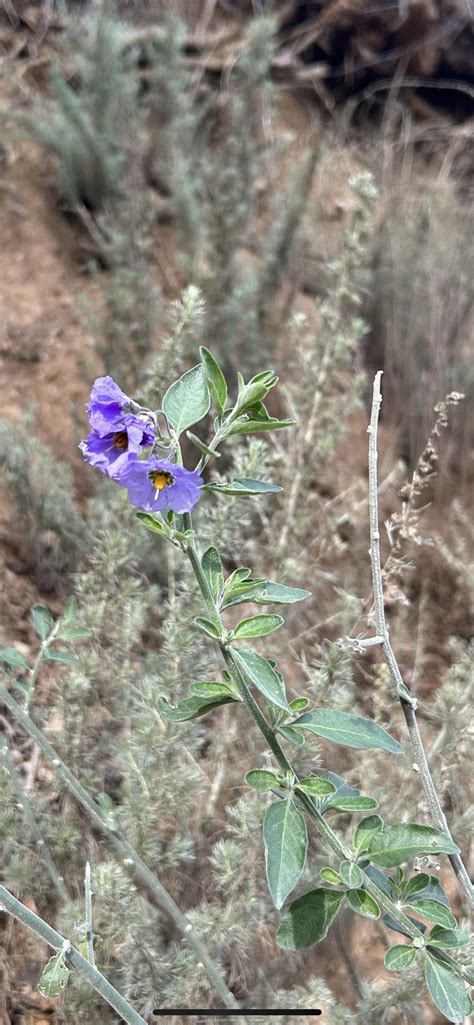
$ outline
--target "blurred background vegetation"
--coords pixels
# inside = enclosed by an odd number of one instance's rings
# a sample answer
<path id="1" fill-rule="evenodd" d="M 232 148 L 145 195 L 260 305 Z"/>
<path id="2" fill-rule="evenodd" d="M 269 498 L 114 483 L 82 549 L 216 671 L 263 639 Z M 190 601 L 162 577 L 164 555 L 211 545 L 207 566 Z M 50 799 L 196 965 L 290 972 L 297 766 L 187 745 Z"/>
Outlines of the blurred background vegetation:
<path id="1" fill-rule="evenodd" d="M 261 476 L 285 486 L 278 499 L 208 500 L 195 512 L 202 543 L 219 543 L 229 571 L 238 566 L 312 591 L 312 598 L 289 615 L 272 648 L 294 696 L 373 716 L 404 739 L 400 717 L 378 654 L 353 657 L 337 639 L 364 632 L 370 607 L 367 506 L 367 421 L 373 371 L 384 369 L 379 462 L 384 558 L 398 542 L 386 576 L 391 637 L 407 681 L 419 696 L 423 730 L 454 837 L 467 851 L 469 788 L 467 760 L 473 534 L 467 504 L 473 478 L 472 203 L 473 24 L 466 3 L 419 0 L 402 2 L 218 0 L 42 3 L 0 1 L 0 354 L 2 381 L 0 487 L 1 642 L 34 659 L 39 647 L 28 610 L 39 601 L 59 617 L 70 594 L 77 596 L 79 625 L 89 630 L 72 667 L 44 664 L 32 712 L 80 780 L 101 799 L 204 937 L 236 997 L 250 1006 L 302 1008 L 321 1007 L 327 1025 L 436 1022 L 435 1012 L 420 1002 L 416 972 L 395 979 L 383 969 L 383 926 L 347 915 L 320 948 L 288 957 L 274 943 L 276 916 L 267 895 L 260 835 L 266 797 L 247 793 L 243 774 L 266 758 L 241 709 L 224 708 L 195 723 L 167 725 L 157 714 L 156 694 L 179 699 L 193 678 L 215 678 L 214 653 L 191 625 L 200 600 L 179 555 L 138 530 L 121 493 L 83 466 L 76 446 L 86 429 L 85 406 L 93 377 L 107 372 L 135 396 L 156 406 L 173 377 L 194 364 L 200 342 L 216 354 L 230 379 L 272 367 L 281 377 L 271 412 L 296 418 L 297 427 L 264 440 L 241 440 L 221 458 L 215 475 Z M 55 893 L 6 771 L 0 773 L 0 828 L 4 884 L 74 940 L 84 916 L 82 889 L 85 859 L 92 863 L 97 961 L 103 972 L 148 1017 L 154 1007 L 213 1002 L 203 972 L 162 915 L 134 885 L 17 725 L 1 718 L 15 770 L 73 900 L 65 905 Z M 2 922 L 0 1024 L 117 1022 L 77 979 L 58 1002 L 40 996 L 35 988 L 47 952 L 12 922 Z M 394 820 L 424 815 L 418 784 L 406 763 L 387 766 L 378 754 L 337 752 L 322 742 L 296 750 L 295 763 L 303 773 L 327 765 L 371 792 Z M 411 477 L 434 421 L 433 405 L 452 390 L 464 393 L 440 439 L 438 466 L 408 524 L 403 521 L 403 483 Z M 315 848 L 302 885 L 314 880 L 328 856 Z M 449 874 L 443 883 L 463 917 Z M 189 446 L 185 458 L 191 467 L 198 451 Z"/>

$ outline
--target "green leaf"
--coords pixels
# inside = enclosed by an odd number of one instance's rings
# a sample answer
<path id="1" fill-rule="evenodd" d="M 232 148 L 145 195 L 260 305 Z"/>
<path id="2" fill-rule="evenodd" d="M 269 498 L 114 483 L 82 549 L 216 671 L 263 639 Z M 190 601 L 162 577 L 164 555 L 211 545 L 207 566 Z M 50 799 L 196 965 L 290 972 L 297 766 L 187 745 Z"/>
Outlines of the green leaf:
<path id="1" fill-rule="evenodd" d="M 342 880 L 338 872 L 333 869 L 329 867 L 325 867 L 320 870 L 320 875 L 323 880 L 328 883 L 335 885 L 341 885 Z"/>
<path id="2" fill-rule="evenodd" d="M 305 698 L 295 698 L 290 703 L 290 707 L 293 713 L 297 712 L 302 711 L 306 708 L 309 703 L 309 699 Z"/>
<path id="3" fill-rule="evenodd" d="M 50 649 L 46 652 L 45 657 L 47 660 L 54 661 L 70 666 L 77 666 L 79 663 L 78 659 L 68 652 L 63 650 Z"/>
<path id="4" fill-rule="evenodd" d="M 408 902 L 413 897 L 426 889 L 430 882 L 430 876 L 426 873 L 420 873 L 407 881 L 403 891 L 403 901 Z"/>
<path id="5" fill-rule="evenodd" d="M 387 949 L 384 959 L 385 966 L 388 970 L 396 972 L 402 972 L 411 967 L 417 955 L 417 949 L 413 946 L 401 944 L 396 944 Z"/>
<path id="6" fill-rule="evenodd" d="M 305 949 L 322 940 L 326 935 L 337 914 L 347 894 L 324 888 L 317 888 L 296 899 L 290 906 L 282 918 L 276 937 L 278 945 L 284 949 L 292 950 Z"/>
<path id="7" fill-rule="evenodd" d="M 249 786 L 258 791 L 265 792 L 277 788 L 281 788 L 283 781 L 277 774 L 269 770 L 255 769 L 250 771 L 246 774 L 245 779 Z"/>
<path id="8" fill-rule="evenodd" d="M 24 669 L 28 668 L 28 662 L 25 656 L 16 649 L 14 648 L 6 648 L 1 650 L 0 651 L 0 661 L 13 668 L 20 669 Z"/>
<path id="9" fill-rule="evenodd" d="M 349 902 L 353 910 L 360 915 L 374 919 L 378 919 L 381 913 L 379 906 L 375 900 L 363 889 L 348 890 L 347 897 Z"/>
<path id="10" fill-rule="evenodd" d="M 241 374 L 238 374 L 238 397 L 233 411 L 235 415 L 253 410 L 254 407 L 258 407 L 260 415 L 268 414 L 260 401 L 265 398 L 268 393 L 278 382 L 278 377 L 271 371 L 264 371 L 256 375 L 246 384 Z"/>
<path id="11" fill-rule="evenodd" d="M 210 700 L 196 695 L 185 699 L 176 706 L 171 706 L 167 700 L 163 697 L 157 699 L 157 705 L 161 716 L 168 721 L 179 722 L 191 720 L 199 717 L 216 708 L 236 700 L 231 694 L 222 693 Z"/>
<path id="12" fill-rule="evenodd" d="M 43 640 L 47 638 L 54 626 L 54 620 L 46 607 L 41 605 L 35 605 L 31 610 L 31 618 L 33 627 Z"/>
<path id="13" fill-rule="evenodd" d="M 253 599 L 258 604 L 291 604 L 305 599 L 311 595 L 311 592 L 300 588 L 295 588 L 273 582 L 266 580 L 264 586 Z"/>
<path id="14" fill-rule="evenodd" d="M 203 442 L 199 437 L 189 430 L 187 430 L 186 433 L 187 438 L 200 450 L 202 454 L 216 458 L 221 458 L 221 453 L 217 451 L 212 449 Z"/>
<path id="15" fill-rule="evenodd" d="M 331 782 L 316 775 L 312 775 L 301 780 L 295 785 L 295 789 L 300 790 L 312 797 L 323 797 L 335 792 L 336 788 Z"/>
<path id="16" fill-rule="evenodd" d="M 257 615 L 243 620 L 235 627 L 234 634 L 235 639 L 246 638 L 253 638 L 267 635 L 273 632 L 283 625 L 284 620 L 281 616 L 275 615 Z"/>
<path id="17" fill-rule="evenodd" d="M 282 429 L 293 425 L 297 422 L 292 419 L 279 420 L 275 418 L 270 417 L 264 420 L 259 420 L 249 419 L 245 417 L 240 417 L 234 421 L 229 430 L 229 435 L 246 434 Z"/>
<path id="18" fill-rule="evenodd" d="M 163 399 L 162 407 L 170 423 L 178 436 L 184 431 L 202 419 L 208 412 L 210 405 L 210 396 L 202 364 L 198 364 L 187 372 L 177 381 L 173 383 L 167 391 Z"/>
<path id="19" fill-rule="evenodd" d="M 215 624 L 208 620 L 204 618 L 200 617 L 196 617 L 194 621 L 195 625 L 203 632 L 212 639 L 216 640 L 220 640 L 222 635 L 219 629 Z"/>
<path id="20" fill-rule="evenodd" d="M 329 799 L 326 803 L 326 810 L 346 811 L 350 812 L 365 811 L 377 808 L 378 806 L 376 799 L 362 795 L 343 797 L 339 797 L 336 795 L 333 799 Z"/>
<path id="21" fill-rule="evenodd" d="M 455 929 L 457 924 L 455 919 L 450 910 L 443 905 L 435 901 L 419 898 L 414 898 L 409 901 L 409 906 L 411 910 L 432 922 L 446 929 Z"/>
<path id="22" fill-rule="evenodd" d="M 263 581 L 259 579 L 253 580 L 245 580 L 235 583 L 230 590 L 225 590 L 224 599 L 222 605 L 222 609 L 241 604 L 255 601 L 255 594 L 259 592 L 259 588 Z"/>
<path id="23" fill-rule="evenodd" d="M 332 742 L 360 749 L 381 749 L 397 754 L 403 753 L 403 748 L 387 731 L 372 720 L 351 714 L 330 709 L 318 709 L 306 713 L 291 723 L 292 727 L 306 729 Z"/>
<path id="24" fill-rule="evenodd" d="M 388 868 L 396 866 L 412 859 L 422 853 L 458 853 L 459 849 L 449 836 L 442 831 L 432 827 L 411 823 L 399 823 L 382 830 L 372 838 L 368 851 L 369 858 L 377 865 Z"/>
<path id="25" fill-rule="evenodd" d="M 426 943 L 441 948 L 454 948 L 462 946 L 470 942 L 470 933 L 456 928 L 448 929 L 435 925 L 432 929 Z"/>
<path id="26" fill-rule="evenodd" d="M 287 702 L 284 683 L 281 676 L 264 657 L 249 649 L 243 649 L 234 648 L 232 652 L 232 657 L 238 668 L 243 674 L 247 681 L 256 686 L 261 693 L 270 701 L 290 714 L 291 710 Z"/>
<path id="27" fill-rule="evenodd" d="M 164 523 L 157 519 L 151 514 L 144 512 L 137 512 L 136 517 L 148 530 L 162 535 L 166 537 L 168 536 L 168 530 Z"/>
<path id="28" fill-rule="evenodd" d="M 295 805 L 291 797 L 269 805 L 264 820 L 263 831 L 265 850 L 266 870 L 269 889 L 275 906 L 280 909 L 286 898 L 296 885 L 305 867 L 308 842 L 307 830 L 304 816 Z"/>
<path id="29" fill-rule="evenodd" d="M 432 900 L 442 904 L 449 909 L 450 907 L 450 902 L 440 883 L 438 878 L 429 874 L 427 877 L 429 881 L 419 895 L 426 899 Z"/>
<path id="30" fill-rule="evenodd" d="M 217 600 L 224 586 L 224 576 L 220 556 L 217 550 L 214 546 L 210 546 L 202 555 L 201 564 L 204 573 L 212 595 L 215 600 Z"/>
<path id="31" fill-rule="evenodd" d="M 64 953 L 61 951 L 54 955 L 50 959 L 44 968 L 37 986 L 37 990 L 43 997 L 55 997 L 59 996 L 66 986 L 69 975 L 69 970 L 65 962 Z"/>
<path id="32" fill-rule="evenodd" d="M 377 815 L 371 815 L 361 820 L 354 833 L 354 845 L 358 851 L 366 851 L 373 836 L 383 828 L 383 821 L 381 817 Z"/>
<path id="33" fill-rule="evenodd" d="M 287 741 L 295 746 L 304 746 L 304 738 L 298 731 L 294 730 L 290 727 L 284 726 L 277 727 L 277 732 L 287 740 Z"/>
<path id="34" fill-rule="evenodd" d="M 234 688 L 228 683 L 211 681 L 213 682 L 196 682 L 191 684 L 189 688 L 190 693 L 195 696 L 212 700 L 216 697 L 224 696 L 228 696 L 234 700 L 239 700 L 239 697 Z"/>
<path id="35" fill-rule="evenodd" d="M 85 628 L 74 627 L 63 628 L 61 627 L 57 638 L 67 642 L 73 642 L 85 639 L 91 636 L 92 631 Z"/>
<path id="36" fill-rule="evenodd" d="M 425 978 L 428 989 L 435 1005 L 450 1022 L 461 1024 L 470 1012 L 471 1004 L 463 982 L 459 975 L 449 967 L 427 952 L 425 966 Z"/>
<path id="37" fill-rule="evenodd" d="M 235 477 L 231 482 L 225 483 L 219 483 L 211 482 L 205 485 L 200 489 L 203 491 L 210 491 L 236 497 L 246 497 L 279 492 L 283 490 L 280 486 L 271 483 L 267 483 L 259 480 Z"/>
<path id="38" fill-rule="evenodd" d="M 339 873 L 344 884 L 350 889 L 361 889 L 363 885 L 364 879 L 361 869 L 355 864 L 349 861 L 341 861 L 339 868 Z"/>
<path id="39" fill-rule="evenodd" d="M 201 346 L 199 350 L 207 384 L 219 414 L 222 415 L 227 402 L 227 384 L 223 373 L 217 361 L 207 348 Z"/>

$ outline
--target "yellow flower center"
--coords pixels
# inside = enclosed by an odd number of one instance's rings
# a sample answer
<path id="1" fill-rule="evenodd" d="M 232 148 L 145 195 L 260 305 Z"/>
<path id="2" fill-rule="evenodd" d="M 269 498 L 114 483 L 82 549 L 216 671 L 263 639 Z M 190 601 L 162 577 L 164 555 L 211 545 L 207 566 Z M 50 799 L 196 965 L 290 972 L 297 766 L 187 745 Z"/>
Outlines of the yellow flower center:
<path id="1" fill-rule="evenodd" d="M 157 491 L 161 491 L 170 485 L 174 483 L 174 478 L 170 472 L 159 470 L 149 472 L 149 477 L 153 486 Z"/>
<path id="2" fill-rule="evenodd" d="M 124 450 L 128 448 L 128 436 L 126 431 L 122 431 L 114 433 L 113 445 L 115 449 Z"/>

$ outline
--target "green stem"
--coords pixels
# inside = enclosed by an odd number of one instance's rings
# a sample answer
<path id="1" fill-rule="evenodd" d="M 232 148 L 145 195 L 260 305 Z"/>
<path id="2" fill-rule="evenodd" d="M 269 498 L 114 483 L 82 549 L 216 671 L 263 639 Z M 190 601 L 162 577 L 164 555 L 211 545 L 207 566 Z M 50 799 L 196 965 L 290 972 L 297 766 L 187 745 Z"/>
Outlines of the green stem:
<path id="1" fill-rule="evenodd" d="M 59 618 L 54 624 L 48 636 L 41 642 L 39 650 L 31 671 L 31 677 L 25 698 L 25 710 L 29 712 L 31 705 L 38 676 L 41 665 L 46 655 L 48 648 L 55 639 L 62 621 Z"/>
<path id="2" fill-rule="evenodd" d="M 232 650 L 224 644 L 220 644 L 221 652 L 241 697 L 281 768 L 285 772 L 290 771 L 297 778 L 295 771 L 280 745 L 271 727 L 254 698 L 233 657 Z M 340 860 L 351 860 L 355 853 L 345 846 L 326 821 L 310 797 L 302 793 L 298 795 L 303 806 L 329 847 Z M 363 869 L 364 886 L 367 891 L 400 926 L 412 939 L 423 938 L 423 934 L 413 924 L 407 916 L 373 881 Z M 213 622 L 222 633 L 224 628 L 219 610 L 208 585 L 195 544 L 191 542 L 185 549 Z M 192 531 L 192 522 L 190 514 L 185 514 L 183 518 L 185 522 L 185 529 Z"/>
<path id="3" fill-rule="evenodd" d="M 150 891 L 159 907 L 167 914 L 196 956 L 198 961 L 202 966 L 211 984 L 227 1008 L 239 1011 L 239 1005 L 227 987 L 219 969 L 214 963 L 206 948 L 194 931 L 193 926 L 158 879 L 143 861 L 138 853 L 124 836 L 110 824 L 106 814 L 70 771 L 41 731 L 6 689 L 0 685 L 0 698 L 28 733 L 37 743 L 67 787 L 95 824 L 106 835 L 119 856 L 122 864 L 133 866 L 135 873 Z"/>
<path id="4" fill-rule="evenodd" d="M 111 984 L 90 962 L 60 934 L 47 923 L 20 902 L 4 887 L 0 885 L 0 910 L 4 910 L 22 924 L 28 928 L 55 950 L 59 953 L 63 948 L 66 963 L 75 969 L 89 984 L 117 1013 L 129 1025 L 148 1025 L 145 1021 Z"/>
<path id="5" fill-rule="evenodd" d="M 85 911 L 86 933 L 88 959 L 91 964 L 95 966 L 93 925 L 92 914 L 92 896 L 90 863 L 86 862 L 84 883 L 85 901 Z"/>

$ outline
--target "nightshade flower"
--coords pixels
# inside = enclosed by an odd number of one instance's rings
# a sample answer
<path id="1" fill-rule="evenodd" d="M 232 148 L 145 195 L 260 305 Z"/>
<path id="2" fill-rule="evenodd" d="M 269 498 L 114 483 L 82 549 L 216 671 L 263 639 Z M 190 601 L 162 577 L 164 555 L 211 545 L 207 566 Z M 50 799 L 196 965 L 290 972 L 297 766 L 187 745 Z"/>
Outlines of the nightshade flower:
<path id="1" fill-rule="evenodd" d="M 120 483 L 127 488 L 131 504 L 145 511 L 154 512 L 169 510 L 179 514 L 192 511 L 200 496 L 200 490 L 203 480 L 196 471 L 190 471 L 167 460 L 161 460 L 154 456 L 141 461 L 135 459 L 131 460 L 120 477 Z"/>
<path id="2" fill-rule="evenodd" d="M 91 426 L 99 435 L 104 436 L 118 429 L 117 425 L 123 417 L 131 402 L 130 398 L 124 393 L 110 376 L 104 376 L 96 379 L 92 388 L 91 399 L 86 407 Z"/>
<path id="3" fill-rule="evenodd" d="M 122 483 L 121 477 L 126 467 L 130 461 L 135 459 L 143 447 L 152 445 L 155 440 L 155 436 L 150 424 L 133 414 L 118 415 L 108 426 L 108 433 L 103 433 L 94 427 L 86 440 L 81 442 L 79 446 L 88 462 L 105 474 L 115 479 L 118 483 Z"/>

